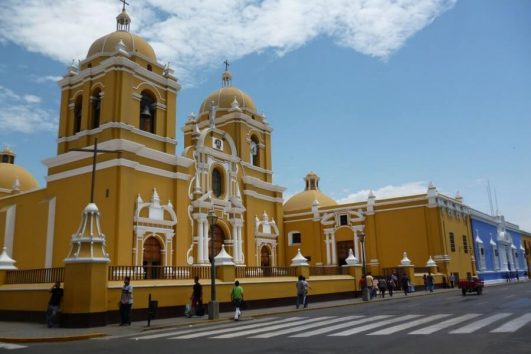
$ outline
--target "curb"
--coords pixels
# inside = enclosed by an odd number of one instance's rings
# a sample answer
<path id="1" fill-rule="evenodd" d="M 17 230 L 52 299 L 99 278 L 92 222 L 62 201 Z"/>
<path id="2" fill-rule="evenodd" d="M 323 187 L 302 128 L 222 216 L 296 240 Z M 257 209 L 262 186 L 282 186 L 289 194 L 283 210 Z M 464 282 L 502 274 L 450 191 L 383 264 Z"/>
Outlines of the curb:
<path id="1" fill-rule="evenodd" d="M 106 336 L 108 335 L 105 333 L 101 333 L 97 332 L 93 333 L 74 335 L 69 336 L 47 337 L 31 337 L 33 338 L 25 337 L 0 337 L 0 342 L 9 343 L 31 343 L 54 342 L 64 342 L 82 340 Z"/>

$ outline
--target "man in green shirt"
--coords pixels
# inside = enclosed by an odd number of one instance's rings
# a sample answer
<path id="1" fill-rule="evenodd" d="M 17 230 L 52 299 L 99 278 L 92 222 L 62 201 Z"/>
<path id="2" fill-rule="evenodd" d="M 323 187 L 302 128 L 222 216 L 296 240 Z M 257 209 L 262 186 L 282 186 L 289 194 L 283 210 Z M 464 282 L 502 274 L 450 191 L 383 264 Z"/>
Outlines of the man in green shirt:
<path id="1" fill-rule="evenodd" d="M 241 313 L 240 308 L 243 301 L 244 292 L 242 287 L 240 285 L 239 281 L 235 281 L 234 287 L 232 288 L 231 293 L 231 300 L 235 308 L 235 313 L 234 320 L 238 321 L 241 317 Z"/>

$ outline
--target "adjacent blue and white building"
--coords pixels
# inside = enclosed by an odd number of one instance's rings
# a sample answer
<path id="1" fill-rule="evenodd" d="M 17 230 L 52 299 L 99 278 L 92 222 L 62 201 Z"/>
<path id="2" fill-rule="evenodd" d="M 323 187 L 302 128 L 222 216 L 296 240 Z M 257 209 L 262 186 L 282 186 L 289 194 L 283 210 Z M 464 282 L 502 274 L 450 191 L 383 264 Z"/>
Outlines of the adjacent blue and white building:
<path id="1" fill-rule="evenodd" d="M 470 215 L 471 228 L 473 233 L 474 243 L 474 256 L 477 272 L 480 278 L 487 283 L 505 282 L 509 279 L 528 279 L 528 271 L 524 246 L 522 242 L 519 226 L 505 221 L 504 216 L 500 215 L 492 216 L 470 208 Z"/>

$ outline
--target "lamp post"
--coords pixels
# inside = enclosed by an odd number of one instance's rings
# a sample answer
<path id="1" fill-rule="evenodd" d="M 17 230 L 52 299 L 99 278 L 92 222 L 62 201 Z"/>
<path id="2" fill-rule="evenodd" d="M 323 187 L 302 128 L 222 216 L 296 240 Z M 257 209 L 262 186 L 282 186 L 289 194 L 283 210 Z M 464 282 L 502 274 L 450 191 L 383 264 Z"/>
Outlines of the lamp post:
<path id="1" fill-rule="evenodd" d="M 366 234 L 362 231 L 358 232 L 358 237 L 362 247 L 361 253 L 362 261 L 362 274 L 364 281 L 363 280 L 362 295 L 362 299 L 363 301 L 367 301 L 369 300 L 368 295 L 368 291 L 366 275 L 366 271 L 365 250 L 365 240 Z"/>
<path id="2" fill-rule="evenodd" d="M 209 320 L 215 319 L 219 319 L 219 305 L 216 299 L 216 286 L 215 282 L 216 278 L 215 259 L 214 250 L 214 234 L 213 229 L 217 222 L 217 216 L 212 208 L 208 213 L 207 219 L 209 223 L 209 232 L 211 240 L 211 301 L 208 310 L 208 316 Z"/>

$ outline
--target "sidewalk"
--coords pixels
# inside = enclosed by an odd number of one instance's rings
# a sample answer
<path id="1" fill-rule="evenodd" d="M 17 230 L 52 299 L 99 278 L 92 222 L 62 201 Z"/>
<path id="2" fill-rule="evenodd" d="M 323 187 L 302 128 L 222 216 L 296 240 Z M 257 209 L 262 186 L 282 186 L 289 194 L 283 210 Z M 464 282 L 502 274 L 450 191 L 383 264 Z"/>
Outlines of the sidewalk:
<path id="1" fill-rule="evenodd" d="M 134 322 L 129 326 L 120 326 L 113 324 L 104 327 L 86 328 L 47 328 L 43 320 L 43 324 L 20 322 L 0 322 L 0 342 L 11 343 L 54 342 L 80 340 L 105 336 L 121 336 L 158 329 L 179 327 L 183 326 L 224 322 L 232 320 L 233 312 L 222 312 L 218 320 L 208 320 L 208 316 L 188 318 L 183 316 L 163 319 L 155 319 L 151 321 L 151 326 L 147 328 L 147 321 Z M 456 295 L 460 295 L 460 291 L 457 287 L 448 289 L 436 289 L 432 294 L 423 290 L 412 293 L 405 296 L 403 292 L 395 292 L 392 298 L 387 293 L 385 298 L 377 298 L 365 303 L 359 298 L 311 303 L 308 309 L 295 309 L 295 305 L 263 308 L 243 311 L 242 320 L 287 313 L 295 312 L 299 313 L 319 309 L 353 305 L 360 305 L 373 302 L 403 300 L 420 296 L 431 296 L 442 293 L 455 292 Z"/>

